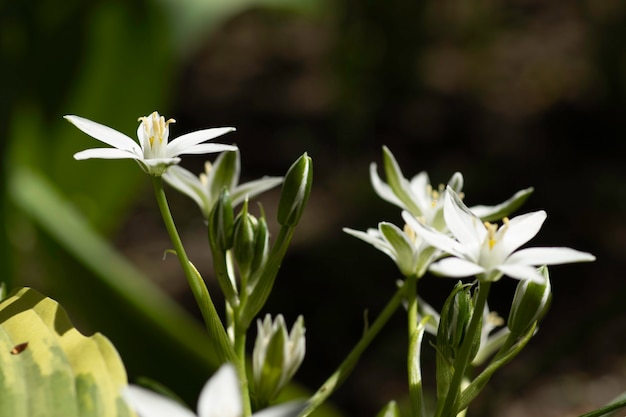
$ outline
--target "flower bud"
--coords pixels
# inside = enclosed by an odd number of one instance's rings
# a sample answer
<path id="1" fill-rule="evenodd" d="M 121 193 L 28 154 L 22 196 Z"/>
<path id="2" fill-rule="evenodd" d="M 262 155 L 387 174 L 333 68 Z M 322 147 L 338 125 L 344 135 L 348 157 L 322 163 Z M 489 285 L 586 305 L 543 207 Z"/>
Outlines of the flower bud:
<path id="1" fill-rule="evenodd" d="M 543 266 L 537 270 L 545 276 L 545 282 L 541 283 L 528 280 L 521 281 L 518 285 L 515 293 L 507 323 L 508 327 L 513 334 L 522 335 L 529 329 L 531 325 L 537 321 L 541 320 L 547 311 L 551 300 L 551 286 L 547 267 Z"/>
<path id="2" fill-rule="evenodd" d="M 288 335 L 283 316 L 279 314 L 272 323 L 271 315 L 267 314 L 263 321 L 257 319 L 257 336 L 254 347 L 253 354 L 254 395 L 258 403 L 265 403 L 274 400 L 282 389 L 292 378 L 302 362 L 305 354 L 305 331 L 303 317 L 299 316 Z"/>
<path id="3" fill-rule="evenodd" d="M 209 216 L 208 224 L 209 240 L 212 246 L 222 251 L 225 251 L 231 248 L 233 244 L 233 232 L 234 214 L 228 190 L 224 187 L 217 202 L 212 209 Z"/>
<path id="4" fill-rule="evenodd" d="M 452 363 L 463 342 L 474 311 L 474 304 L 470 289 L 459 282 L 444 304 L 441 313 L 439 325 L 437 333 L 437 346 L 439 351 Z M 470 360 L 474 358 L 480 346 L 480 331 L 478 331 L 472 345 Z"/>
<path id="5" fill-rule="evenodd" d="M 266 222 L 264 218 L 258 219 L 248 212 L 248 201 L 246 200 L 241 212 L 235 220 L 234 228 L 233 251 L 241 276 L 249 279 L 251 275 L 259 276 L 267 258 L 269 251 L 269 235 Z M 254 285 L 253 281 L 248 284 Z"/>
<path id="6" fill-rule="evenodd" d="M 279 224 L 283 226 L 295 226 L 299 222 L 311 191 L 312 181 L 312 160 L 305 152 L 289 169 L 284 179 L 279 202 L 277 217 Z"/>

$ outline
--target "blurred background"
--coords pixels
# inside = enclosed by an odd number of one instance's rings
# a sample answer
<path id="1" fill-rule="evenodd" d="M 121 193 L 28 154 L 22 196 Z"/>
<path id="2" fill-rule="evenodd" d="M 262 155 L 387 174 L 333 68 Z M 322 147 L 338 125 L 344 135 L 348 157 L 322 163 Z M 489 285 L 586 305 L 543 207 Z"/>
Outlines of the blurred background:
<path id="1" fill-rule="evenodd" d="M 427 169 L 434 184 L 445 183 L 456 170 L 464 173 L 467 204 L 497 204 L 524 187 L 536 188 L 521 212 L 545 209 L 549 216 L 534 245 L 569 246 L 596 254 L 596 263 L 551 268 L 554 303 L 538 334 L 516 361 L 504 368 L 475 404 L 474 416 L 576 416 L 606 403 L 626 388 L 626 281 L 623 276 L 626 235 L 625 101 L 626 91 L 626 3 L 619 0 L 544 1 L 426 0 L 186 0 L 78 1 L 27 0 L 0 3 L 0 131 L 2 163 L 1 279 L 11 288 L 29 285 L 62 303 L 83 332 L 101 331 L 118 347 L 131 379 L 144 375 L 164 383 L 193 405 L 201 386 L 215 366 L 177 259 L 162 257 L 170 246 L 153 197 L 149 179 L 130 161 L 73 161 L 72 154 L 97 144 L 61 118 L 75 113 L 134 136 L 138 118 L 155 110 L 178 121 L 171 129 L 174 136 L 205 127 L 236 126 L 238 131 L 226 138 L 241 147 L 243 180 L 284 173 L 297 156 L 307 151 L 315 163 L 312 197 L 264 312 L 285 314 L 289 325 L 302 313 L 307 325 L 307 357 L 296 379 L 303 387 L 314 391 L 338 365 L 362 333 L 364 310 L 372 320 L 394 291 L 399 274 L 394 264 L 380 252 L 341 232 L 342 226 L 363 230 L 385 220 L 400 224 L 399 209 L 381 201 L 371 189 L 367 170 L 371 161 L 381 164 L 381 146 L 388 145 L 408 177 Z M 371 416 L 391 399 L 405 401 L 406 318 L 399 312 L 363 357 L 358 368 L 331 400 L 339 416 Z M 205 228 L 194 203 L 172 191 L 168 195 L 182 238 L 221 307 L 217 285 L 212 281 Z M 429 277 L 420 283 L 422 296 L 439 309 L 454 281 Z M 516 283 L 505 278 L 493 290 L 490 307 L 505 317 Z M 423 350 L 427 389 L 433 385 L 433 351 L 426 340 Z M 278 195 L 275 191 L 260 198 L 271 219 Z M 204 158 L 184 158 L 186 168 L 200 173 Z"/>

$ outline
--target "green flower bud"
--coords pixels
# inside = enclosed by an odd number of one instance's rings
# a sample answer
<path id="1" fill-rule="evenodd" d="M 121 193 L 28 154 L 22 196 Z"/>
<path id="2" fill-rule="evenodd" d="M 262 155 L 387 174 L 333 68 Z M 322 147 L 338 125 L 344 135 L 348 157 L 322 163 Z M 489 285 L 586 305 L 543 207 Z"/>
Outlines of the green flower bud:
<path id="1" fill-rule="evenodd" d="M 235 220 L 234 233 L 233 251 L 241 276 L 246 278 L 250 287 L 254 287 L 256 280 L 262 273 L 269 254 L 269 233 L 266 221 L 263 214 L 259 220 L 248 212 L 248 201 L 246 200 L 241 212 Z"/>
<path id="2" fill-rule="evenodd" d="M 271 315 L 267 314 L 263 321 L 257 319 L 257 336 L 253 352 L 253 363 L 254 393 L 257 403 L 266 403 L 275 399 L 282 389 L 292 378 L 304 359 L 305 351 L 305 331 L 303 317 L 299 316 L 288 335 L 283 315 L 278 315 L 272 323 Z"/>
<path id="3" fill-rule="evenodd" d="M 250 285 L 255 285 L 255 278 L 259 278 L 262 273 L 269 255 L 269 232 L 266 220 L 264 215 L 258 219 L 255 236 L 254 247 L 254 256 L 251 265 L 251 272 L 254 278 L 250 280 Z"/>
<path id="4" fill-rule="evenodd" d="M 238 265 L 240 273 L 244 278 L 250 276 L 251 267 L 255 254 L 255 240 L 256 230 L 258 226 L 258 221 L 254 216 L 248 213 L 248 200 L 245 200 L 241 213 L 237 217 L 234 222 L 233 243 L 233 253 Z"/>
<path id="5" fill-rule="evenodd" d="M 469 286 L 459 282 L 444 304 L 441 313 L 439 325 L 437 333 L 437 346 L 439 351 L 452 363 L 463 342 L 474 311 L 474 302 Z M 470 360 L 474 358 L 480 346 L 480 331 L 478 331 L 471 349 Z"/>
<path id="6" fill-rule="evenodd" d="M 537 269 L 545 276 L 545 282 L 541 283 L 527 280 L 521 281 L 518 285 L 515 293 L 507 323 L 508 327 L 513 334 L 520 335 L 524 334 L 530 327 L 534 323 L 541 320 L 547 311 L 551 300 L 551 286 L 549 278 L 548 268 L 544 266 Z"/>
<path id="7" fill-rule="evenodd" d="M 305 152 L 289 169 L 284 179 L 279 202 L 277 218 L 280 225 L 293 227 L 299 222 L 311 191 L 313 168 L 311 159 Z"/>
<path id="8" fill-rule="evenodd" d="M 211 211 L 209 216 L 208 225 L 209 240 L 212 246 L 224 252 L 233 246 L 233 236 L 234 214 L 228 190 L 225 187 L 222 191 L 218 200 Z"/>

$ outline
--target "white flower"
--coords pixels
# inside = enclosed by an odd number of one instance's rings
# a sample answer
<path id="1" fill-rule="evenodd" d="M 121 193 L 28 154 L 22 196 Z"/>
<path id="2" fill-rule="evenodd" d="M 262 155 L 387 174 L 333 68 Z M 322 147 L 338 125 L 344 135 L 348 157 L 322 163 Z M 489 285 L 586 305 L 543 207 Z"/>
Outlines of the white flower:
<path id="1" fill-rule="evenodd" d="M 502 226 L 484 222 L 469 210 L 455 192 L 448 186 L 444 204 L 444 216 L 446 223 L 454 238 L 422 224 L 411 213 L 403 212 L 403 218 L 415 232 L 430 244 L 451 255 L 431 265 L 430 270 L 435 273 L 450 277 L 464 277 L 477 275 L 480 280 L 489 281 L 497 281 L 504 274 L 516 279 L 543 282 L 546 278 L 538 271 L 535 266 L 591 261 L 596 260 L 593 255 L 568 248 L 556 247 L 518 249 L 536 235 L 544 222 L 546 214 L 543 210 L 515 217 L 510 220 L 505 218 Z"/>
<path id="2" fill-rule="evenodd" d="M 241 203 L 247 198 L 251 198 L 278 185 L 283 181 L 283 177 L 266 177 L 240 184 L 239 180 L 241 168 L 239 149 L 234 151 L 220 154 L 213 164 L 207 161 L 205 165 L 205 172 L 198 176 L 179 166 L 173 166 L 162 176 L 170 185 L 191 198 L 197 203 L 206 218 L 217 201 L 223 188 L 227 188 L 233 207 Z"/>
<path id="3" fill-rule="evenodd" d="M 383 147 L 383 164 L 387 179 L 387 184 L 378 176 L 376 163 L 370 164 L 370 179 L 375 192 L 384 200 L 401 208 L 408 211 L 425 224 L 441 231 L 446 231 L 446 225 L 442 215 L 443 203 L 447 188 L 441 183 L 436 189 L 431 184 L 428 174 L 424 170 L 410 179 L 405 178 L 398 163 L 388 147 Z M 516 193 L 510 198 L 502 203 L 492 206 L 483 205 L 471 207 L 470 210 L 479 217 L 488 221 L 501 218 L 517 209 L 528 197 L 532 192 L 534 188 L 527 188 Z M 462 191 L 464 180 L 461 172 L 455 172 L 447 183 L 449 188 L 458 193 Z"/>
<path id="4" fill-rule="evenodd" d="M 385 222 L 380 222 L 377 229 L 370 228 L 365 232 L 343 227 L 343 231 L 368 243 L 387 255 L 395 262 L 401 272 L 405 277 L 414 276 L 420 277 L 423 276 L 431 262 L 435 259 L 438 253 L 435 249 L 417 235 L 408 227 L 402 230 L 391 223 Z"/>
<path id="5" fill-rule="evenodd" d="M 198 412 L 197 417 L 239 417 L 243 416 L 242 396 L 238 379 L 234 366 L 230 364 L 224 364 L 205 385 L 201 391 L 198 403 Z M 123 395 L 128 404 L 137 412 L 140 417 L 196 417 L 194 413 L 177 402 L 171 399 L 138 386 L 130 385 L 123 389 Z M 291 402 L 262 410 L 254 414 L 253 417 L 295 417 L 303 408 L 303 404 L 299 402 Z"/>
<path id="6" fill-rule="evenodd" d="M 178 164 L 180 160 L 179 155 L 186 154 L 202 154 L 236 150 L 235 146 L 231 145 L 211 143 L 202 143 L 216 137 L 235 130 L 231 127 L 206 129 L 186 134 L 168 142 L 169 132 L 169 124 L 174 123 L 174 119 L 166 120 L 155 111 L 151 115 L 139 118 L 140 124 L 137 131 L 139 144 L 125 134 L 103 125 L 75 115 L 66 115 L 65 118 L 85 133 L 113 147 L 114 148 L 93 148 L 76 153 L 73 158 L 80 160 L 93 158 L 108 159 L 135 159 L 144 171 L 155 176 L 160 176 L 172 165 Z"/>

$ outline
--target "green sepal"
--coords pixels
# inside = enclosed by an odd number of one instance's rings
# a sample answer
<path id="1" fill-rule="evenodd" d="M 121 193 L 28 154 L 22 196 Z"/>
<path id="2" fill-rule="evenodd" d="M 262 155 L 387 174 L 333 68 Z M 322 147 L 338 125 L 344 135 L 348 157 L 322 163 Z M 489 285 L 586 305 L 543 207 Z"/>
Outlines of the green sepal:
<path id="1" fill-rule="evenodd" d="M 284 179 L 278 206 L 277 219 L 280 225 L 293 227 L 297 225 L 301 217 L 311 192 L 313 171 L 312 160 L 305 152 L 292 165 L 289 169 Z"/>
<path id="2" fill-rule="evenodd" d="M 380 222 L 378 228 L 382 235 L 393 248 L 396 255 L 396 263 L 401 273 L 406 277 L 416 275 L 416 264 L 415 253 L 413 247 L 413 243 L 409 241 L 408 237 L 403 231 L 393 224 L 385 222 Z"/>
<path id="3" fill-rule="evenodd" d="M 126 373 L 119 355 L 109 340 L 99 333 L 86 337 L 75 328 L 64 310 L 57 302 L 29 288 L 22 288 L 12 292 L 0 305 L 0 416 L 13 416 L 46 417 L 53 411 L 55 415 L 66 417 L 126 417 L 135 416 L 121 397 L 121 389 L 127 385 Z"/>
<path id="4" fill-rule="evenodd" d="M 419 207 L 414 202 L 410 195 L 407 191 L 410 187 L 409 183 L 404 176 L 399 165 L 391 151 L 385 146 L 383 146 L 383 165 L 388 185 L 395 194 L 402 202 L 412 214 L 418 217 L 423 215 Z"/>
<path id="5" fill-rule="evenodd" d="M 474 206 L 470 209 L 484 221 L 491 222 L 498 221 L 516 211 L 520 207 L 522 206 L 534 190 L 533 186 L 519 191 L 507 200 L 494 206 Z"/>
<path id="6" fill-rule="evenodd" d="M 222 193 L 223 189 L 231 190 L 238 184 L 240 168 L 240 160 L 239 149 L 235 151 L 229 151 L 220 153 L 211 167 L 211 170 L 207 174 L 209 186 L 209 196 L 218 196 Z"/>
<path id="7" fill-rule="evenodd" d="M 396 402 L 392 400 L 375 416 L 378 417 L 400 417 L 400 411 Z"/>

